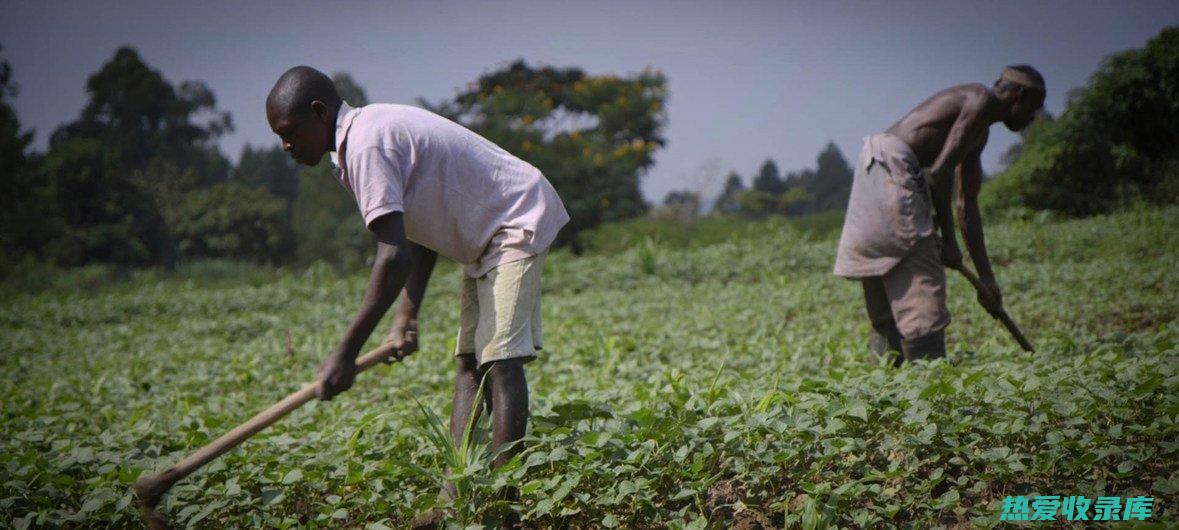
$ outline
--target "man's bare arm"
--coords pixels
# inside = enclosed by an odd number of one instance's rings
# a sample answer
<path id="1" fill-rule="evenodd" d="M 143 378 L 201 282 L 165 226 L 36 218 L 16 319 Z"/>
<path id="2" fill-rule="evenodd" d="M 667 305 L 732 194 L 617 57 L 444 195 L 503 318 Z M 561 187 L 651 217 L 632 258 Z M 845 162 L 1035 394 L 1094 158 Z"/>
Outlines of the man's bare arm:
<path id="1" fill-rule="evenodd" d="M 414 353 L 418 347 L 418 313 L 423 302 L 428 283 L 435 265 L 438 253 L 410 241 L 409 245 L 414 256 L 414 264 L 403 289 L 398 310 L 393 320 L 392 328 L 386 341 L 397 343 L 399 358 Z"/>
<path id="2" fill-rule="evenodd" d="M 958 214 L 961 224 L 961 231 L 965 244 L 979 275 L 980 279 L 994 281 L 994 275 L 986 248 L 978 200 L 983 174 L 979 151 L 970 155 L 958 166 L 957 173 L 961 189 L 957 200 Z"/>
<path id="3" fill-rule="evenodd" d="M 370 228 L 378 240 L 377 254 L 370 277 L 369 284 L 358 312 L 347 329 L 342 340 L 325 361 L 320 370 L 321 379 L 320 396 L 324 399 L 329 399 L 336 394 L 349 388 L 355 375 L 355 360 L 363 345 L 383 316 L 389 309 L 404 286 L 414 263 L 414 256 L 405 237 L 403 221 L 401 212 L 394 212 L 380 217 L 372 222 Z"/>
<path id="4" fill-rule="evenodd" d="M 409 242 L 414 256 L 414 264 L 406 282 L 396 318 L 403 321 L 416 320 L 421 305 L 436 262 L 437 253 L 418 244 Z"/>
<path id="5" fill-rule="evenodd" d="M 954 217 L 952 211 L 953 180 L 944 178 L 939 180 L 931 179 L 930 188 L 934 209 L 934 219 L 939 228 L 941 235 L 941 258 L 943 265 L 950 267 L 958 267 L 963 259 L 956 238 L 954 227 Z"/>
<path id="6" fill-rule="evenodd" d="M 1002 306 L 1002 297 L 990 261 L 986 247 L 978 200 L 983 174 L 980 158 L 981 148 L 968 156 L 956 169 L 961 187 L 957 203 L 963 238 L 984 288 L 978 297 L 981 304 L 990 312 L 997 315 Z"/>
<path id="7" fill-rule="evenodd" d="M 938 156 L 930 167 L 930 174 L 935 181 L 948 180 L 952 175 L 952 171 L 966 156 L 984 135 L 989 125 L 985 118 L 987 98 L 982 95 L 969 95 L 949 132 Z"/>

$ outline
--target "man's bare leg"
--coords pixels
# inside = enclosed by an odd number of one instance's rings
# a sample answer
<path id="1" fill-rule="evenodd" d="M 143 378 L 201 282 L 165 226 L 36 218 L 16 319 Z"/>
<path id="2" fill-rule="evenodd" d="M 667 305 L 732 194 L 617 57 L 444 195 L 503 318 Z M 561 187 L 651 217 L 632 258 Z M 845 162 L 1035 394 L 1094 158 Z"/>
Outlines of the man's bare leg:
<path id="1" fill-rule="evenodd" d="M 450 426 L 451 435 L 456 446 L 461 444 L 468 424 L 476 422 L 482 411 L 482 407 L 478 407 L 475 402 L 478 395 L 482 374 L 479 369 L 474 354 L 463 354 L 456 357 L 456 369 Z M 470 419 L 472 413 L 476 416 L 474 420 Z"/>
<path id="2" fill-rule="evenodd" d="M 455 446 L 461 445 L 468 423 L 476 423 L 483 407 L 475 405 L 482 375 L 478 369 L 477 362 L 473 354 L 461 354 L 456 357 L 456 371 L 450 421 L 450 431 Z M 433 509 L 416 516 L 410 524 L 411 528 L 420 530 L 440 528 L 446 515 L 442 510 Z M 440 495 L 451 502 L 457 497 L 457 491 L 452 481 L 446 480 Z M 448 477 L 451 470 L 446 470 Z M 475 418 L 471 419 L 473 413 Z"/>
<path id="3" fill-rule="evenodd" d="M 491 363 L 488 372 L 488 388 L 484 391 L 490 394 L 493 436 L 493 446 L 496 451 L 500 451 L 494 462 L 495 467 L 501 466 L 522 450 L 521 444 L 517 443 L 526 433 L 529 411 L 529 395 L 522 359 L 508 359 Z M 511 446 L 505 448 L 505 443 Z"/>
<path id="4" fill-rule="evenodd" d="M 491 410 L 493 450 L 498 453 L 492 465 L 498 468 L 524 449 L 519 442 L 525 435 L 529 416 L 529 396 L 522 359 L 510 359 L 492 362 L 485 370 L 479 370 L 474 354 L 456 356 L 455 386 L 450 423 L 451 435 L 456 445 L 461 444 L 469 423 L 477 422 L 484 405 Z M 432 511 L 417 518 L 411 525 L 415 528 L 435 528 L 440 524 L 443 513 Z M 453 483 L 447 481 L 441 494 L 453 500 L 456 493 Z M 487 373 L 483 404 L 476 403 L 482 376 Z M 516 488 L 509 488 L 502 493 L 507 500 L 514 501 L 518 495 Z M 511 514 L 505 526 L 514 526 L 518 524 L 518 516 Z"/>
<path id="5" fill-rule="evenodd" d="M 529 395 L 522 358 L 492 362 L 488 368 L 488 387 L 485 391 L 491 396 L 492 442 L 497 455 L 493 463 L 494 467 L 502 466 L 523 450 L 522 440 L 526 432 L 529 415 Z M 519 527 L 519 518 L 516 513 L 510 512 L 502 527 L 509 528 Z M 518 499 L 518 490 L 513 487 L 508 487 L 501 493 L 506 501 L 512 502 Z"/>

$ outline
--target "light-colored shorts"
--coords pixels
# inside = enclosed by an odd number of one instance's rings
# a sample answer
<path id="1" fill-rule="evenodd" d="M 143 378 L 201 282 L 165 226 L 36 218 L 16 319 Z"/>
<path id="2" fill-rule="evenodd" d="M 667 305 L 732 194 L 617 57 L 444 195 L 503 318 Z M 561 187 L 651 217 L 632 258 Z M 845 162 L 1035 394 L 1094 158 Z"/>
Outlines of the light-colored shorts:
<path id="1" fill-rule="evenodd" d="M 541 309 L 541 275 L 547 251 L 540 254 L 501 264 L 477 278 L 464 277 L 460 297 L 460 327 L 456 344 L 455 355 L 474 354 L 480 367 L 490 362 L 515 358 L 531 361 L 542 348 Z"/>
<path id="2" fill-rule="evenodd" d="M 946 304 L 946 274 L 940 258 L 940 239 L 936 236 L 929 236 L 920 240 L 906 256 L 882 276 L 863 279 L 869 316 L 874 322 L 880 319 L 887 320 L 890 312 L 903 339 L 916 339 L 944 329 L 950 322 L 951 317 Z"/>

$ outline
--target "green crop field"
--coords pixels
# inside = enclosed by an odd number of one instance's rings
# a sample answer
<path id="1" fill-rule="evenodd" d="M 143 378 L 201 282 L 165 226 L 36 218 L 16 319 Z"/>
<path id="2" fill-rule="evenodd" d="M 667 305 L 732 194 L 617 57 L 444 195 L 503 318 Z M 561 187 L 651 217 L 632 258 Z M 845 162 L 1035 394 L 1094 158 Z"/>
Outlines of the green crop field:
<path id="1" fill-rule="evenodd" d="M 1179 482 L 1179 207 L 1068 221 L 1040 220 L 991 224 L 987 235 L 1009 311 L 1040 350 L 1026 355 L 976 303 L 966 281 L 950 278 L 949 359 L 894 368 L 875 362 L 866 349 L 867 326 L 858 285 L 830 275 L 836 236 L 813 236 L 781 223 L 759 224 L 731 240 L 691 249 L 651 241 L 617 253 L 577 258 L 558 252 L 546 263 L 544 311 L 547 353 L 528 367 L 534 407 L 527 452 L 495 474 L 486 470 L 486 435 L 470 451 L 459 455 L 432 437 L 431 423 L 448 412 L 459 273 L 452 265 L 437 272 L 423 314 L 423 350 L 403 363 L 361 375 L 353 389 L 333 402 L 306 406 L 173 488 L 161 507 L 179 527 L 397 528 L 434 503 L 445 467 L 452 464 L 461 493 L 453 508 L 458 528 L 493 519 L 504 508 L 494 495 L 502 484 L 518 485 L 525 522 L 539 527 L 612 528 L 844 527 L 850 528 L 1003 526 L 999 518 L 1005 495 L 1154 496 L 1157 527 L 1176 525 Z M 292 273 L 212 266 L 194 267 L 191 275 L 143 272 L 110 281 L 76 277 L 33 293 L 7 292 L 0 308 L 0 360 L 3 370 L 0 463 L 0 527 L 136 527 L 141 524 L 128 486 L 141 473 L 166 467 L 308 381 L 353 314 L 366 283 L 363 274 L 341 277 L 325 266 Z"/>

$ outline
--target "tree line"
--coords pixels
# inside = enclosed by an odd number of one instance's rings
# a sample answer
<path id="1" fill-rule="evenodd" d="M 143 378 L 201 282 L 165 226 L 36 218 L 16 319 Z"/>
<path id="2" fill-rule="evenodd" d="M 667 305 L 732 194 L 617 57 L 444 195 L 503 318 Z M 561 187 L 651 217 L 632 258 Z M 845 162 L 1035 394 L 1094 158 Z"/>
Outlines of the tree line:
<path id="1" fill-rule="evenodd" d="M 347 269 L 363 266 L 374 243 L 364 229 L 352 198 L 337 184 L 327 157 L 316 166 L 298 168 L 280 146 L 245 146 L 235 165 L 220 152 L 216 141 L 234 129 L 231 115 L 218 109 L 213 91 L 201 81 L 171 82 L 145 62 L 134 48 L 122 47 L 86 81 L 88 100 L 78 118 L 53 130 L 45 153 L 30 152 L 32 132 L 22 130 L 9 101 L 19 93 L 8 62 L 0 62 L 0 250 L 0 274 L 22 262 L 75 266 L 95 262 L 135 266 L 169 266 L 180 260 L 218 258 L 277 264 L 306 264 L 323 260 Z M 577 68 L 534 68 L 519 61 L 482 75 L 452 100 L 419 103 L 472 129 L 540 168 L 559 191 L 573 217 L 560 242 L 569 243 L 578 232 L 604 222 L 636 216 L 647 210 L 638 182 L 653 162 L 653 153 L 664 144 L 666 81 L 660 72 L 649 69 L 631 76 L 590 75 Z M 357 107 L 369 104 L 365 91 L 345 72 L 332 76 L 344 100 Z"/>
<path id="2" fill-rule="evenodd" d="M 719 195 L 712 206 L 711 213 L 752 218 L 761 218 L 771 215 L 796 216 L 813 213 L 845 209 L 849 197 L 854 173 L 852 168 L 834 142 L 829 142 L 816 158 L 815 167 L 788 172 L 784 176 L 773 158 L 768 158 L 763 162 L 747 188 L 744 177 L 735 171 L 729 171 Z M 691 219 L 701 214 L 704 205 L 699 193 L 692 190 L 673 190 L 666 195 L 663 202 L 663 212 L 680 219 Z"/>
<path id="3" fill-rule="evenodd" d="M 231 115 L 218 109 L 213 91 L 199 80 L 173 84 L 145 62 L 134 48 L 122 47 L 86 81 L 87 101 L 77 118 L 51 132 L 45 153 L 29 150 L 34 133 L 23 130 L 10 103 L 19 93 L 10 64 L 0 59 L 0 277 L 19 264 L 81 265 L 96 262 L 136 266 L 167 266 L 181 260 L 215 258 L 298 265 L 323 260 L 348 269 L 364 265 L 373 244 L 350 197 L 336 184 L 329 161 L 298 169 L 278 146 L 245 146 L 235 165 L 219 151 L 217 140 L 234 129 Z M 600 224 L 640 216 L 649 211 L 639 185 L 665 141 L 667 79 L 653 68 L 629 76 L 591 75 L 577 68 L 533 67 L 519 60 L 483 74 L 450 100 L 417 102 L 468 127 L 543 170 L 562 196 L 572 218 L 557 243 L 577 246 L 577 235 Z M 1038 120 L 1005 156 L 1006 167 L 983 187 L 983 206 L 989 211 L 1051 211 L 1067 215 L 1092 215 L 1139 203 L 1168 204 L 1179 200 L 1179 43 L 1179 28 L 1166 28 L 1143 47 L 1109 55 L 1085 86 L 1072 90 L 1062 115 Z M 845 208 L 853 170 L 833 143 L 818 154 L 815 167 L 782 174 L 772 158 L 763 163 L 748 187 L 740 174 L 729 173 L 713 210 L 737 216 L 797 215 Z M 345 100 L 356 107 L 369 103 L 364 90 L 345 72 L 332 76 Z M 676 191 L 665 197 L 666 206 L 697 215 L 703 201 L 694 191 Z"/>

